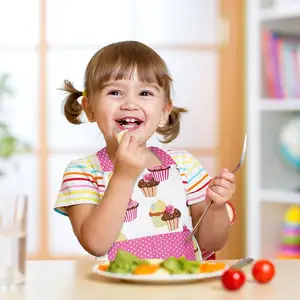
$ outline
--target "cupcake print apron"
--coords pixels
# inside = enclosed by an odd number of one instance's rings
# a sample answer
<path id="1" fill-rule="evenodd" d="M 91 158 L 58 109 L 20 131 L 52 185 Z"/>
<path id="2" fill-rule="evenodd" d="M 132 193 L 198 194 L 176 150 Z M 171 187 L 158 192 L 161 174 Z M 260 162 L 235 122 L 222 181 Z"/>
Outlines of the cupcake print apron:
<path id="1" fill-rule="evenodd" d="M 145 259 L 157 258 L 162 259 L 172 256 L 177 257 L 185 256 L 189 260 L 201 260 L 202 256 L 195 238 L 191 241 L 186 241 L 185 239 L 192 229 L 192 221 L 189 209 L 186 204 L 186 190 L 175 162 L 167 152 L 157 147 L 148 147 L 161 160 L 163 167 L 144 170 L 136 182 L 132 196 L 129 202 L 122 229 L 116 241 L 112 246 L 108 253 L 108 258 L 110 261 L 114 259 L 119 248 Z M 113 172 L 113 166 L 109 158 L 105 148 L 96 153 L 101 167 L 104 172 L 104 177 L 106 187 Z"/>

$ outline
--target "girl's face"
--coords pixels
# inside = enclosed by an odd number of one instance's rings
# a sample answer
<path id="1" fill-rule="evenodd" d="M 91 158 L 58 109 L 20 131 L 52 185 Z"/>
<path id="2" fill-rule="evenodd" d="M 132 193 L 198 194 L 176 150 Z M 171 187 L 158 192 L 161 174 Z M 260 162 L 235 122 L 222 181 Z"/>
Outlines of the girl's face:
<path id="1" fill-rule="evenodd" d="M 105 138 L 107 143 L 111 142 L 116 134 L 127 128 L 130 134 L 136 137 L 140 143 L 144 144 L 156 131 L 162 118 L 166 118 L 171 106 L 171 102 L 166 100 L 165 92 L 155 83 L 151 84 L 139 81 L 137 74 L 135 72 L 131 78 L 127 79 L 108 82 L 101 91 L 94 95 L 89 108 L 83 103 L 86 112 L 90 122 L 97 122 L 98 125 Z"/>

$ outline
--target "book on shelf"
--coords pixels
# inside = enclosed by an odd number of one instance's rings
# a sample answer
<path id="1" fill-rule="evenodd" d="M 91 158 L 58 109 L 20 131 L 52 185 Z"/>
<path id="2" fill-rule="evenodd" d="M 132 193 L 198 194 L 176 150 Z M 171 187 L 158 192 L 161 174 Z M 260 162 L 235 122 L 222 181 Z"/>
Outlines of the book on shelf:
<path id="1" fill-rule="evenodd" d="M 285 35 L 274 31 L 264 30 L 262 34 L 261 48 L 262 56 L 263 76 L 266 96 L 270 98 L 280 99 L 289 98 L 299 98 L 300 102 L 300 35 L 298 36 Z"/>

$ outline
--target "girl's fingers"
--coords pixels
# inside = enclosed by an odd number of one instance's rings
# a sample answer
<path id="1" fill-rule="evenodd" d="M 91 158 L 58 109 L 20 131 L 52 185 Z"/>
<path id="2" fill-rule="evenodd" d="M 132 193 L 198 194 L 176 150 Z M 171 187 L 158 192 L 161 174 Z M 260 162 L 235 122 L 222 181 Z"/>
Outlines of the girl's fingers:
<path id="1" fill-rule="evenodd" d="M 226 188 L 219 186 L 214 186 L 210 188 L 211 190 L 220 196 L 225 199 L 229 199 L 228 198 L 230 194 L 230 193 Z"/>
<path id="2" fill-rule="evenodd" d="M 222 187 L 228 190 L 231 190 L 233 186 L 233 184 L 229 181 L 225 179 L 221 178 L 223 179 L 216 179 L 212 180 L 212 182 L 211 186 L 217 186 Z"/>
<path id="3" fill-rule="evenodd" d="M 208 188 L 207 191 L 207 195 L 209 198 L 209 199 L 218 204 L 221 204 L 226 202 L 226 199 L 225 199 L 220 195 L 210 188 Z"/>
<path id="4" fill-rule="evenodd" d="M 218 176 L 215 177 L 218 179 L 223 179 L 227 180 L 233 184 L 236 183 L 236 178 L 234 174 L 230 172 L 226 169 L 225 170 L 223 169 Z M 228 171 L 225 171 L 226 170 Z"/>
<path id="5" fill-rule="evenodd" d="M 138 139 L 137 141 L 136 137 L 132 136 L 131 135 L 128 147 L 128 151 L 133 151 L 135 152 L 139 146 Z"/>
<path id="6" fill-rule="evenodd" d="M 126 133 L 123 135 L 122 141 L 121 139 L 119 146 L 119 149 L 124 150 L 128 148 L 130 142 L 130 138 L 131 138 L 128 132 L 124 132 Z"/>

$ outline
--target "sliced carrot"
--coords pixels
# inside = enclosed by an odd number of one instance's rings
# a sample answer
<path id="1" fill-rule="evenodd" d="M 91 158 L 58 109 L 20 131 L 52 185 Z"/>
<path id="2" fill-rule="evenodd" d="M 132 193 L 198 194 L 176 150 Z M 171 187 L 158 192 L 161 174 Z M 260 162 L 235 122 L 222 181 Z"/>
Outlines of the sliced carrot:
<path id="1" fill-rule="evenodd" d="M 224 269 L 225 268 L 225 264 L 221 262 L 216 262 L 218 263 L 201 263 L 200 266 L 200 272 L 203 273 L 209 273 Z"/>
<path id="2" fill-rule="evenodd" d="M 226 267 L 225 263 L 221 262 L 217 262 L 219 263 L 216 263 L 216 270 L 221 270 L 225 268 Z"/>
<path id="3" fill-rule="evenodd" d="M 133 274 L 138 275 L 142 275 L 151 274 L 157 271 L 159 267 L 158 265 L 150 264 L 148 265 L 144 264 L 146 265 L 141 265 L 136 268 L 133 273 Z"/>
<path id="4" fill-rule="evenodd" d="M 99 265 L 98 269 L 99 267 L 99 270 L 103 271 L 107 271 L 107 270 L 109 266 L 110 265 Z"/>
<path id="5" fill-rule="evenodd" d="M 200 266 L 200 271 L 201 273 L 205 273 L 207 268 L 207 263 L 201 263 Z"/>

